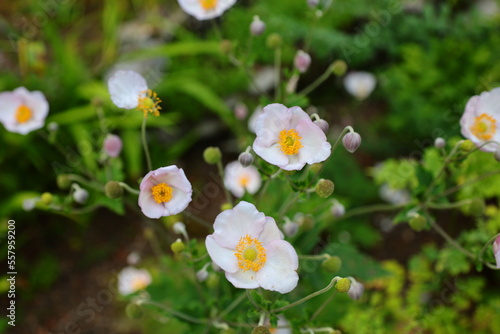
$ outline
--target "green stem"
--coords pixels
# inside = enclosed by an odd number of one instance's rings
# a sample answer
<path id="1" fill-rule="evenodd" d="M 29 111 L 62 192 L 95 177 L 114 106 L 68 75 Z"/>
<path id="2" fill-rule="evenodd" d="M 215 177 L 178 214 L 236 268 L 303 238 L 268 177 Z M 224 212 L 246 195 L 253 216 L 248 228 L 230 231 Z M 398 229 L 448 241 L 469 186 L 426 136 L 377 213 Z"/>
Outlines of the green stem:
<path id="1" fill-rule="evenodd" d="M 224 190 L 225 195 L 227 202 L 233 206 L 233 203 L 231 195 L 229 192 L 229 190 L 225 187 L 224 182 L 224 171 L 223 166 L 221 161 L 220 160 L 217 164 L 218 172 L 221 179 L 221 184 Z"/>
<path id="2" fill-rule="evenodd" d="M 242 293 L 239 297 L 232 302 L 228 307 L 221 312 L 217 318 L 220 319 L 224 318 L 224 317 L 237 307 L 242 301 L 246 299 L 247 295 L 244 293 Z"/>
<path id="3" fill-rule="evenodd" d="M 335 150 L 344 136 L 347 132 L 354 132 L 353 128 L 350 126 L 346 126 L 341 133 L 337 139 L 332 147 L 331 154 L 333 154 Z"/>
<path id="4" fill-rule="evenodd" d="M 488 240 L 482 248 L 478 255 L 478 261 L 481 262 L 490 268 L 495 270 L 499 270 L 500 268 L 497 268 L 496 265 L 494 265 L 488 262 L 484 262 L 482 258 L 484 253 L 488 246 L 489 247 L 495 241 L 498 236 L 500 236 L 500 232 L 493 237 Z"/>
<path id="5" fill-rule="evenodd" d="M 130 193 L 135 195 L 139 195 L 141 191 L 134 189 L 127 184 L 123 182 L 118 182 L 121 187 Z"/>
<path id="6" fill-rule="evenodd" d="M 457 202 L 451 203 L 426 203 L 425 202 L 424 207 L 433 209 L 442 210 L 452 209 L 455 208 L 461 207 L 464 205 L 473 203 L 473 199 L 466 199 Z"/>
<path id="7" fill-rule="evenodd" d="M 400 209 L 406 206 L 409 203 L 405 203 L 403 204 L 394 205 L 390 204 L 379 204 L 362 207 L 352 209 L 346 212 L 343 216 L 338 218 L 337 220 L 347 219 L 348 218 L 359 215 L 364 214 L 381 211 L 391 211 Z"/>
<path id="8" fill-rule="evenodd" d="M 96 190 L 101 192 L 104 190 L 102 185 L 98 183 L 91 181 L 87 180 L 79 175 L 73 174 L 68 174 L 67 176 L 69 180 L 79 183 L 86 186 L 86 187 L 95 189 Z"/>
<path id="9" fill-rule="evenodd" d="M 283 204 L 279 211 L 278 216 L 278 217 L 282 217 L 287 213 L 290 208 L 300 197 L 300 192 L 295 192 L 292 197 L 291 200 Z"/>
<path id="10" fill-rule="evenodd" d="M 260 310 L 261 311 L 265 311 L 262 307 L 255 302 L 251 296 L 250 291 L 248 288 L 246 291 L 246 295 L 248 298 L 250 302 L 255 308 Z"/>
<path id="11" fill-rule="evenodd" d="M 319 255 L 298 255 L 299 259 L 304 260 L 319 260 L 331 258 L 329 254 L 321 254 Z"/>
<path id="12" fill-rule="evenodd" d="M 456 144 L 446 159 L 443 165 L 436 176 L 432 181 L 431 184 L 427 190 L 425 194 L 424 198 L 428 198 L 428 197 L 434 189 L 437 184 L 438 181 L 441 177 L 445 171 L 451 161 L 453 157 L 457 152 L 463 140 L 461 140 Z"/>
<path id="13" fill-rule="evenodd" d="M 331 294 L 330 297 L 327 298 L 315 312 L 311 317 L 309 320 L 309 322 L 312 322 L 323 310 L 331 301 L 335 295 L 335 292 Z"/>
<path id="14" fill-rule="evenodd" d="M 141 138 L 143 146 L 143 148 L 146 158 L 147 163 L 148 171 L 152 171 L 152 167 L 150 155 L 146 139 L 146 127 L 147 117 L 144 117 L 143 120 L 141 128 Z"/>
<path id="15" fill-rule="evenodd" d="M 150 305 L 155 306 L 179 318 L 186 321 L 198 324 L 208 324 L 212 323 L 209 320 L 196 318 L 178 311 L 174 310 L 163 305 L 159 303 L 151 301 L 141 301 L 140 304 Z"/>
<path id="16" fill-rule="evenodd" d="M 431 197 L 431 199 L 441 197 L 445 197 L 464 188 L 489 177 L 498 174 L 500 174 L 500 170 L 499 170 L 491 172 L 487 173 L 486 173 L 478 177 L 465 182 L 463 184 L 452 187 L 444 191 L 440 194 Z"/>
<path id="17" fill-rule="evenodd" d="M 332 73 L 332 69 L 330 65 L 323 74 L 319 77 L 313 82 L 297 94 L 299 96 L 306 96 L 309 94 L 330 77 Z"/>
<path id="18" fill-rule="evenodd" d="M 277 47 L 275 50 L 275 58 L 274 56 L 275 70 L 275 102 L 276 102 L 280 101 L 281 97 L 281 47 Z"/>
<path id="19" fill-rule="evenodd" d="M 430 216 L 426 211 L 431 227 L 439 234 L 448 242 L 460 251 L 465 255 L 469 257 L 469 258 L 476 259 L 476 256 L 472 253 L 464 248 L 455 240 L 444 231 L 434 220 L 430 218 Z"/>

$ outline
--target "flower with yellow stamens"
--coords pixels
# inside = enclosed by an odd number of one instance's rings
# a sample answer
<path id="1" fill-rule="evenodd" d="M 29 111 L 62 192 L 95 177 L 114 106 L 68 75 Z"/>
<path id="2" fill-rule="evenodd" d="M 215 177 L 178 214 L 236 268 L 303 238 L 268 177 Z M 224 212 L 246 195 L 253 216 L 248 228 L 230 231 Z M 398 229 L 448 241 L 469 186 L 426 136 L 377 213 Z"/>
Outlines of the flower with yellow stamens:
<path id="1" fill-rule="evenodd" d="M 288 108 L 283 105 L 275 103 L 264 107 L 263 111 L 258 117 L 255 123 L 255 132 L 257 136 L 253 145 L 254 152 L 268 162 L 286 170 L 299 170 L 303 168 L 305 164 L 312 164 L 324 161 L 331 155 L 331 146 L 321 128 L 312 121 L 308 114 L 299 107 Z"/>
<path id="2" fill-rule="evenodd" d="M 18 133 L 24 135 L 32 131 L 43 127 L 47 115 L 49 110 L 49 105 L 43 93 L 36 91 L 31 92 L 22 86 L 13 91 L 0 93 L 0 104 L 1 108 L 0 113 L 0 121 L 8 131 Z"/>
<path id="3" fill-rule="evenodd" d="M 225 11 L 235 4 L 236 0 L 178 0 L 180 7 L 188 14 L 193 16 L 199 20 L 205 20 L 214 18 L 220 16 Z"/>
<path id="4" fill-rule="evenodd" d="M 255 166 L 251 165 L 247 167 L 243 167 L 239 161 L 234 161 L 226 165 L 224 175 L 224 185 L 234 196 L 238 197 L 242 197 L 246 191 L 251 194 L 256 193 L 260 187 L 262 182 L 260 174 Z"/>
<path id="5" fill-rule="evenodd" d="M 138 269 L 132 266 L 128 266 L 121 270 L 118 276 L 118 291 L 123 295 L 128 295 L 133 293 L 144 289 L 151 284 L 152 280 L 150 273 L 145 269 Z"/>
<path id="6" fill-rule="evenodd" d="M 298 266 L 298 256 L 292 245 L 283 239 L 283 235 L 278 228 L 274 219 L 259 212 L 253 204 L 242 201 L 236 205 L 233 209 L 225 210 L 217 216 L 214 225 L 214 233 L 207 236 L 205 244 L 212 261 L 225 271 L 226 278 L 237 288 L 252 289 L 260 287 L 264 289 L 285 293 L 292 291 L 297 286 L 298 280 L 297 270 Z"/>

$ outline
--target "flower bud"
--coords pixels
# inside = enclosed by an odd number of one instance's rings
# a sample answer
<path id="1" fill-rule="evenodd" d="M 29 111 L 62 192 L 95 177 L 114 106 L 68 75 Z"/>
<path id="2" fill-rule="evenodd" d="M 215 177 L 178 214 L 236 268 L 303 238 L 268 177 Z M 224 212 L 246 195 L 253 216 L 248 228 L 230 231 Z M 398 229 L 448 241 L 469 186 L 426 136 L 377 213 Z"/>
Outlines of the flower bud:
<path id="1" fill-rule="evenodd" d="M 221 161 L 222 155 L 220 149 L 217 147 L 208 147 L 204 150 L 203 155 L 203 157 L 206 163 L 209 164 L 216 164 Z"/>
<path id="2" fill-rule="evenodd" d="M 128 255 L 126 260 L 129 265 L 133 266 L 139 263 L 140 260 L 140 256 L 138 252 L 134 251 Z"/>
<path id="3" fill-rule="evenodd" d="M 495 258 L 496 262 L 496 266 L 499 270 L 500 268 L 500 236 L 498 236 L 495 240 L 492 245 Z"/>
<path id="4" fill-rule="evenodd" d="M 335 286 L 335 289 L 340 293 L 345 293 L 349 291 L 351 285 L 351 281 L 347 278 L 340 278 L 337 282 Z"/>
<path id="5" fill-rule="evenodd" d="M 122 149 L 122 141 L 119 136 L 111 134 L 108 134 L 105 139 L 103 145 L 103 149 L 106 154 L 110 157 L 114 158 L 118 156 L 120 153 Z"/>
<path id="6" fill-rule="evenodd" d="M 320 179 L 316 185 L 315 190 L 318 195 L 323 198 L 327 198 L 328 197 L 333 193 L 334 189 L 334 183 L 330 180 L 324 179 Z"/>
<path id="7" fill-rule="evenodd" d="M 310 55 L 302 50 L 298 50 L 295 56 L 294 61 L 295 68 L 301 73 L 302 73 L 306 72 L 309 67 L 311 63 L 311 59 Z"/>
<path id="8" fill-rule="evenodd" d="M 313 123 L 319 127 L 325 134 L 326 135 L 328 134 L 329 130 L 329 123 L 322 119 L 317 119 L 319 120 L 315 120 Z"/>
<path id="9" fill-rule="evenodd" d="M 123 189 L 119 182 L 115 181 L 108 181 L 105 185 L 104 191 L 105 191 L 106 196 L 113 199 L 122 197 L 123 193 Z"/>
<path id="10" fill-rule="evenodd" d="M 348 292 L 348 296 L 352 299 L 354 300 L 358 300 L 362 295 L 364 291 L 364 287 L 363 284 L 360 283 L 353 279 L 351 283 L 351 286 Z"/>
<path id="11" fill-rule="evenodd" d="M 341 267 L 342 263 L 341 259 L 337 256 L 330 256 L 330 257 L 324 260 L 321 265 L 323 270 L 326 272 L 331 273 L 335 273 L 339 271 Z"/>
<path id="12" fill-rule="evenodd" d="M 233 46 L 231 41 L 229 40 L 222 40 L 220 43 L 220 48 L 222 53 L 224 54 L 228 54 L 232 52 Z"/>
<path id="13" fill-rule="evenodd" d="M 319 5 L 319 0 L 307 0 L 307 3 L 309 7 L 314 8 Z"/>
<path id="14" fill-rule="evenodd" d="M 271 334 L 271 333 L 267 327 L 263 326 L 257 326 L 259 327 L 255 327 L 252 331 L 251 334 Z"/>
<path id="15" fill-rule="evenodd" d="M 427 221 L 425 217 L 418 213 L 413 213 L 408 223 L 412 229 L 416 231 L 420 231 L 427 227 Z"/>
<path id="16" fill-rule="evenodd" d="M 486 206 L 483 199 L 479 198 L 476 198 L 472 200 L 472 201 L 469 205 L 468 210 L 470 213 L 471 214 L 476 217 L 481 216 L 484 214 L 486 207 Z"/>
<path id="17" fill-rule="evenodd" d="M 88 191 L 82 188 L 79 187 L 75 189 L 75 190 L 73 193 L 73 197 L 74 201 L 80 204 L 84 204 L 87 200 L 89 196 L 89 195 Z"/>
<path id="18" fill-rule="evenodd" d="M 22 205 L 23 210 L 28 212 L 34 209 L 36 205 L 37 201 L 38 203 L 39 198 L 30 198 L 23 200 Z"/>
<path id="19" fill-rule="evenodd" d="M 177 222 L 173 224 L 172 229 L 176 234 L 187 235 L 186 227 L 184 223 L 180 222 Z"/>
<path id="20" fill-rule="evenodd" d="M 184 244 L 181 240 L 182 239 L 178 239 L 173 243 L 171 245 L 171 250 L 176 254 L 180 253 L 181 252 L 185 249 L 185 245 Z"/>
<path id="21" fill-rule="evenodd" d="M 434 147 L 438 149 L 443 149 L 446 145 L 446 140 L 441 137 L 439 137 L 435 139 L 434 143 Z"/>
<path id="22" fill-rule="evenodd" d="M 500 161 L 500 149 L 497 149 L 494 153 L 494 157 L 499 163 Z"/>
<path id="23" fill-rule="evenodd" d="M 197 278 L 199 282 L 203 282 L 208 279 L 209 274 L 205 267 L 203 267 L 203 268 L 196 272 L 196 278 Z"/>
<path id="24" fill-rule="evenodd" d="M 287 220 L 285 224 L 283 226 L 283 230 L 284 234 L 288 237 L 292 237 L 297 233 L 299 226 L 296 222 L 293 222 L 289 220 Z"/>
<path id="25" fill-rule="evenodd" d="M 472 151 L 475 147 L 474 143 L 470 140 L 465 140 L 460 143 L 460 149 L 464 152 L 468 152 Z"/>
<path id="26" fill-rule="evenodd" d="M 337 76 L 341 76 L 345 74 L 347 70 L 347 65 L 345 61 L 343 60 L 337 60 L 332 63 L 331 68 L 332 72 Z"/>
<path id="27" fill-rule="evenodd" d="M 266 26 L 264 22 L 258 17 L 260 16 L 255 16 L 254 15 L 253 20 L 250 26 L 250 31 L 252 35 L 257 36 L 261 35 L 265 30 Z"/>
<path id="28" fill-rule="evenodd" d="M 225 202 L 227 203 L 223 203 L 221 206 L 221 211 L 223 211 L 228 210 L 233 208 L 234 207 L 230 204 L 232 203 Z"/>
<path id="29" fill-rule="evenodd" d="M 361 143 L 361 136 L 356 132 L 348 132 L 342 139 L 343 146 L 351 153 L 353 153 L 357 150 Z"/>
<path id="30" fill-rule="evenodd" d="M 271 49 L 275 49 L 279 48 L 282 44 L 283 42 L 282 38 L 279 34 L 275 33 L 272 33 L 267 37 L 266 42 L 267 47 Z"/>
<path id="31" fill-rule="evenodd" d="M 314 225 L 314 220 L 312 216 L 308 214 L 306 215 L 305 215 L 301 213 L 297 213 L 294 217 L 294 221 L 298 223 L 301 228 L 307 231 L 312 229 Z"/>
<path id="32" fill-rule="evenodd" d="M 59 174 L 56 181 L 59 188 L 62 189 L 67 189 L 69 188 L 71 184 L 71 180 L 70 180 L 68 175 L 64 174 Z"/>
<path id="33" fill-rule="evenodd" d="M 243 103 L 239 102 L 235 105 L 234 109 L 234 113 L 237 119 L 242 120 L 248 115 L 248 107 Z"/>
<path id="34" fill-rule="evenodd" d="M 247 167 L 253 164 L 254 158 L 252 154 L 248 152 L 243 152 L 239 155 L 238 160 L 243 167 Z"/>
<path id="35" fill-rule="evenodd" d="M 332 215 L 336 218 L 338 218 L 342 217 L 345 213 L 345 208 L 342 204 L 335 200 L 335 202 L 332 207 L 331 210 Z"/>
<path id="36" fill-rule="evenodd" d="M 47 128 L 49 131 L 54 132 L 58 130 L 59 128 L 59 127 L 58 123 L 54 122 L 50 122 L 49 124 L 48 122 Z"/>
<path id="37" fill-rule="evenodd" d="M 219 283 L 219 275 L 218 275 L 214 273 L 210 273 L 206 281 L 207 286 L 209 289 L 213 289 L 217 288 L 217 287 Z"/>
<path id="38" fill-rule="evenodd" d="M 140 306 L 135 303 L 131 303 L 127 305 L 125 311 L 126 315 L 131 319 L 139 319 L 143 318 L 144 314 L 144 312 L 141 306 Z"/>
<path id="39" fill-rule="evenodd" d="M 51 193 L 47 192 L 46 192 L 41 195 L 40 202 L 45 205 L 50 205 L 52 203 L 53 199 L 53 195 Z"/>

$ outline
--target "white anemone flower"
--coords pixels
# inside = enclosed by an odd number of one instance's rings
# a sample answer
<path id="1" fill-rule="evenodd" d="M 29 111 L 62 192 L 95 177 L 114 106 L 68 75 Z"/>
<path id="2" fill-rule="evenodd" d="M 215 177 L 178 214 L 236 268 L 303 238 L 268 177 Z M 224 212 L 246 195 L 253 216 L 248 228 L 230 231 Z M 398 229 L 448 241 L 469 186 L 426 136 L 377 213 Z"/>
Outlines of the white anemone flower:
<path id="1" fill-rule="evenodd" d="M 376 77 L 372 73 L 366 72 L 350 72 L 344 79 L 344 84 L 345 88 L 348 92 L 359 100 L 363 100 L 367 98 L 372 92 L 376 86 Z"/>
<path id="2" fill-rule="evenodd" d="M 262 180 L 260 174 L 255 166 L 251 165 L 247 167 L 242 166 L 239 161 L 234 161 L 226 165 L 225 169 L 224 178 L 224 184 L 227 189 L 236 197 L 241 197 L 247 192 L 253 194 L 257 192 L 261 185 Z"/>
<path id="3" fill-rule="evenodd" d="M 0 93 L 0 104 L 1 108 L 0 113 L 0 121 L 8 131 L 24 135 L 32 131 L 39 129 L 43 127 L 49 110 L 49 105 L 43 93 L 39 91 L 30 92 L 25 87 L 20 87 L 11 92 L 4 92 Z"/>
<path id="4" fill-rule="evenodd" d="M 170 216 L 179 213 L 185 209 L 192 200 L 192 188 L 191 184 L 186 177 L 184 171 L 176 166 L 166 166 L 150 172 L 143 178 L 140 185 L 139 204 L 144 215 L 150 218 L 159 218 L 163 216 Z"/>
<path id="5" fill-rule="evenodd" d="M 118 70 L 112 75 L 108 81 L 108 88 L 111 99 L 116 106 L 120 108 L 129 109 L 137 108 L 144 112 L 145 118 L 149 112 L 158 117 L 161 109 L 160 105 L 161 101 L 158 97 L 156 93 L 149 89 L 146 81 L 143 76 L 142 76 L 136 72 L 127 70 Z"/>
<path id="6" fill-rule="evenodd" d="M 217 17 L 221 15 L 228 9 L 233 6 L 236 2 L 236 0 L 178 0 L 178 2 L 183 11 L 199 20 L 206 20 L 211 19 Z"/>
<path id="7" fill-rule="evenodd" d="M 248 289 L 254 289 L 260 287 L 267 290 L 276 291 L 283 294 L 292 291 L 298 284 L 298 256 L 292 245 L 283 239 L 283 235 L 278 228 L 274 219 L 257 210 L 253 204 L 242 201 L 236 205 L 233 209 L 225 210 L 217 216 L 214 225 L 214 233 L 206 237 L 206 245 L 208 253 L 213 261 L 225 271 L 226 278 L 237 288 Z"/>
<path id="8" fill-rule="evenodd" d="M 496 88 L 488 92 L 484 92 L 477 96 L 471 97 L 467 103 L 463 114 L 460 121 L 462 135 L 472 141 L 476 146 L 480 146 L 489 141 L 494 141 L 497 143 L 490 143 L 481 147 L 481 150 L 488 152 L 494 152 L 500 148 L 500 88 Z"/>
<path id="9" fill-rule="evenodd" d="M 253 144 L 253 148 L 256 154 L 257 154 L 269 163 L 276 165 L 285 170 L 299 170 L 303 168 L 305 164 L 312 164 L 321 162 L 327 159 L 331 153 L 331 146 L 321 128 L 312 122 L 308 114 L 299 107 L 288 108 L 281 104 L 275 103 L 264 107 L 264 112 L 260 114 L 256 122 L 255 127 L 257 136 Z"/>
<path id="10" fill-rule="evenodd" d="M 133 293 L 144 289 L 151 284 L 152 280 L 150 273 L 145 269 L 138 269 L 132 266 L 128 266 L 121 270 L 118 276 L 118 289 L 121 295 L 128 295 Z"/>

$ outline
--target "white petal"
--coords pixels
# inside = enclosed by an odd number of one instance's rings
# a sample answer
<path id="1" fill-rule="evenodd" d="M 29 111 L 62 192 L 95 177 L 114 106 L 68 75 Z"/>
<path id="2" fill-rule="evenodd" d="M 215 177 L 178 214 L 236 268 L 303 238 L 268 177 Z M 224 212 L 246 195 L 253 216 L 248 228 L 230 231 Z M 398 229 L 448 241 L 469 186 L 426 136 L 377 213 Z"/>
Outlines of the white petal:
<path id="1" fill-rule="evenodd" d="M 302 138 L 301 143 L 303 146 L 298 153 L 299 157 L 299 160 L 308 164 L 312 164 L 325 161 L 331 155 L 331 145 L 328 141 L 323 131 L 310 120 L 308 121 L 303 121 L 298 124 L 296 130 Z"/>
<path id="2" fill-rule="evenodd" d="M 219 246 L 215 240 L 212 235 L 206 236 L 205 244 L 208 252 L 213 262 L 214 262 L 222 269 L 227 272 L 234 273 L 239 269 L 236 256 L 234 254 L 235 250 L 230 249 Z"/>
<path id="3" fill-rule="evenodd" d="M 237 1 L 235 0 L 218 0 L 214 9 L 210 10 L 204 9 L 201 5 L 200 0 L 178 0 L 180 7 L 187 13 L 195 17 L 199 20 L 204 20 L 211 19 L 217 17 L 221 15 Z"/>
<path id="4" fill-rule="evenodd" d="M 296 106 L 289 109 L 292 115 L 290 122 L 290 126 L 291 128 L 295 128 L 299 122 L 305 121 L 309 121 L 312 122 L 312 121 L 309 115 L 303 110 L 299 107 Z"/>
<path id="5" fill-rule="evenodd" d="M 2 93 L 0 99 L 0 104 L 3 109 L 0 113 L 0 120 L 4 125 L 6 129 L 12 132 L 19 133 L 24 135 L 34 130 L 40 129 L 44 126 L 45 120 L 49 110 L 49 105 L 44 95 L 40 91 L 29 92 L 25 87 L 20 87 L 11 92 Z M 23 123 L 19 123 L 16 119 L 16 111 L 20 105 L 26 105 L 30 110 L 32 114 L 30 119 Z"/>
<path id="6" fill-rule="evenodd" d="M 150 218 L 158 219 L 164 215 L 164 205 L 162 204 L 156 203 L 150 191 L 141 191 L 139 195 L 139 205 L 144 215 Z"/>
<path id="7" fill-rule="evenodd" d="M 249 289 L 254 289 L 259 287 L 259 284 L 256 279 L 256 273 L 253 271 L 249 270 L 245 272 L 241 271 L 243 270 L 239 270 L 234 273 L 225 272 L 226 277 L 234 286 L 238 288 Z"/>
<path id="8" fill-rule="evenodd" d="M 172 187 L 172 197 L 170 201 L 163 203 L 164 207 L 164 212 L 163 216 L 169 216 L 177 214 L 183 211 L 188 206 L 192 199 L 192 192 L 187 192 L 187 193 L 182 190 Z"/>
<path id="9" fill-rule="evenodd" d="M 287 165 L 289 162 L 289 158 L 281 149 L 279 145 L 276 140 L 273 144 L 269 145 L 263 145 L 257 137 L 253 144 L 253 149 L 257 155 L 258 155 L 263 159 L 269 163 L 279 166 Z"/>
<path id="10" fill-rule="evenodd" d="M 275 221 L 272 217 L 266 217 L 266 223 L 265 223 L 263 232 L 261 233 L 259 237 L 259 241 L 264 244 L 264 245 L 269 243 L 274 240 L 279 240 L 283 239 L 283 236 L 277 225 Z"/>
<path id="11" fill-rule="evenodd" d="M 344 79 L 344 84 L 347 91 L 352 95 L 361 100 L 362 100 L 368 97 L 374 89 L 376 85 L 376 79 L 374 75 L 368 72 L 350 72 Z"/>
<path id="12" fill-rule="evenodd" d="M 260 114 L 256 121 L 255 127 L 257 138 L 262 145 L 266 146 L 270 146 L 277 142 L 280 132 L 285 129 L 289 129 L 292 115 L 291 111 L 285 106 L 281 104 L 275 103 L 263 108 L 264 112 Z"/>
<path id="13" fill-rule="evenodd" d="M 217 243 L 222 247 L 233 249 L 236 249 L 236 246 L 242 237 L 249 235 L 253 238 L 258 238 L 264 228 L 265 220 L 265 215 L 261 212 L 259 212 L 253 204 L 241 200 L 233 209 L 223 211 L 215 219 L 213 236 Z"/>
<path id="14" fill-rule="evenodd" d="M 113 103 L 120 108 L 131 109 L 137 107 L 139 98 L 148 88 L 146 81 L 141 75 L 133 71 L 118 70 L 108 81 L 108 89 Z"/>
<path id="15" fill-rule="evenodd" d="M 297 286 L 298 280 L 298 275 L 296 271 L 298 267 L 298 257 L 295 250 L 291 244 L 283 240 L 275 240 L 264 246 L 267 252 L 267 261 L 263 267 L 257 272 L 257 280 L 260 286 L 266 290 L 277 291 L 281 293 L 287 293 L 293 290 Z"/>

